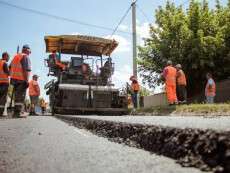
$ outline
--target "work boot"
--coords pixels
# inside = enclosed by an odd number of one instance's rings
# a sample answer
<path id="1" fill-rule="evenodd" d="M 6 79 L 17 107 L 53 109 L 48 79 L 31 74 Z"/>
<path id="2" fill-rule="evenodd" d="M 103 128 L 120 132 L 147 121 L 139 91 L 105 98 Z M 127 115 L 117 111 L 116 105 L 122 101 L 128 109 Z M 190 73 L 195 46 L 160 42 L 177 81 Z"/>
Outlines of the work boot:
<path id="1" fill-rule="evenodd" d="M 28 115 L 30 115 L 26 112 L 21 112 L 19 116 L 19 118 L 27 118 Z"/>
<path id="2" fill-rule="evenodd" d="M 2 108 L 0 108 L 0 117 L 2 117 L 4 112 L 4 109 Z"/>
<path id="3" fill-rule="evenodd" d="M 16 111 L 15 110 L 12 116 L 12 118 L 20 118 L 20 112 Z"/>

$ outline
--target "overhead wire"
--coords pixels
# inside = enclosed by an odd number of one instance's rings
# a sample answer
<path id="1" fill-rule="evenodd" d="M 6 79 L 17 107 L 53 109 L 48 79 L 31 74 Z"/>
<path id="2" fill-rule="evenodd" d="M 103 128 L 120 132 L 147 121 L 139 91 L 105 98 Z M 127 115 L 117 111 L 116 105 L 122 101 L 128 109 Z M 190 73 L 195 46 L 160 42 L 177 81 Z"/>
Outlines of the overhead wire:
<path id="1" fill-rule="evenodd" d="M 15 8 L 19 10 L 25 11 L 31 13 L 43 16 L 53 18 L 57 20 L 59 20 L 69 22 L 76 24 L 92 27 L 105 30 L 110 31 L 114 31 L 114 29 L 112 28 L 107 27 L 93 24 L 88 23 L 77 20 L 71 19 L 64 17 L 55 15 L 40 11 L 28 8 L 27 8 L 13 4 L 3 1 L 0 0 L 0 4 L 10 7 Z M 117 27 L 116 31 L 119 32 L 127 34 L 131 34 L 132 33 L 120 30 Z"/>
<path id="2" fill-rule="evenodd" d="M 148 22 L 148 23 L 152 23 L 150 21 L 150 19 L 144 11 L 145 10 L 141 10 L 143 9 L 138 5 L 137 4 L 137 8 L 142 14 L 146 19 Z"/>
<path id="3" fill-rule="evenodd" d="M 126 11 L 124 15 L 122 16 L 117 25 L 113 31 L 111 35 L 111 37 L 115 34 L 121 24 L 128 14 L 132 6 L 130 5 L 128 9 Z"/>
<path id="4" fill-rule="evenodd" d="M 137 0 L 134 1 L 134 0 L 133 1 L 129 7 L 119 21 L 117 25 L 111 35 L 110 38 L 117 32 L 115 31 L 118 31 L 119 26 L 120 26 L 128 14 L 132 7 L 132 5 L 137 3 L 139 1 Z"/>

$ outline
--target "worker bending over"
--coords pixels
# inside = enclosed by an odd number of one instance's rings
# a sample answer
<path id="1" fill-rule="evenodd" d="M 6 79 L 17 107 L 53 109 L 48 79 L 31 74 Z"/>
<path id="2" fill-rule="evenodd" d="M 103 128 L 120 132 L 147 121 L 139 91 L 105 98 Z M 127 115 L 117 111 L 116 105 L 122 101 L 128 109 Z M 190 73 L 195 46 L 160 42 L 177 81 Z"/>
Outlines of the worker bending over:
<path id="1" fill-rule="evenodd" d="M 5 106 L 7 100 L 7 96 L 9 83 L 9 71 L 7 63 L 9 60 L 9 54 L 6 52 L 5 51 L 2 55 L 2 59 L 0 59 L 0 116 L 3 116 L 3 114 Z"/>
<path id="2" fill-rule="evenodd" d="M 187 101 L 187 97 L 186 84 L 187 86 L 186 77 L 184 71 L 183 72 L 181 64 L 177 64 L 176 67 L 177 71 L 177 75 L 176 78 L 177 84 L 176 88 L 177 90 L 177 94 L 178 102 L 181 103 L 186 103 Z"/>
<path id="3" fill-rule="evenodd" d="M 131 93 L 132 101 L 134 108 L 137 108 L 138 106 L 138 93 L 140 89 L 139 83 L 138 82 L 136 78 L 134 77 L 136 76 L 131 76 L 130 79 L 132 83 L 131 84 Z"/>
<path id="4" fill-rule="evenodd" d="M 52 52 L 49 56 L 49 60 L 52 60 L 58 68 L 60 68 L 63 72 L 66 68 L 66 65 L 62 63 L 61 64 L 60 58 L 56 52 L 57 51 L 52 51 Z"/>
<path id="5" fill-rule="evenodd" d="M 163 72 L 163 76 L 165 80 L 165 85 L 167 98 L 169 103 L 169 105 L 177 104 L 176 86 L 176 78 L 177 72 L 176 67 L 175 69 L 172 65 L 172 61 L 169 60 L 167 63 L 167 65 L 164 69 Z"/>
<path id="6" fill-rule="evenodd" d="M 24 45 L 22 49 L 22 53 L 19 53 L 15 55 L 10 65 L 10 70 L 11 84 L 14 86 L 13 91 L 15 98 L 15 104 L 13 117 L 23 117 L 23 113 L 22 111 L 26 94 L 26 91 L 29 85 L 28 81 L 29 79 L 29 75 L 31 71 L 31 65 L 30 61 L 29 56 L 31 53 L 31 51 L 29 45 Z"/>
<path id="7" fill-rule="evenodd" d="M 212 74 L 211 73 L 207 73 L 206 75 L 207 81 L 205 89 L 206 103 L 210 104 L 214 103 L 214 99 L 216 94 L 216 86 L 215 82 L 212 77 Z"/>
<path id="8" fill-rule="evenodd" d="M 39 105 L 38 104 L 40 93 L 40 89 L 39 85 L 37 81 L 38 80 L 38 76 L 37 75 L 33 75 L 32 79 L 29 83 L 29 94 L 31 103 L 30 106 L 30 115 L 37 115 L 35 111 L 35 106 Z"/>

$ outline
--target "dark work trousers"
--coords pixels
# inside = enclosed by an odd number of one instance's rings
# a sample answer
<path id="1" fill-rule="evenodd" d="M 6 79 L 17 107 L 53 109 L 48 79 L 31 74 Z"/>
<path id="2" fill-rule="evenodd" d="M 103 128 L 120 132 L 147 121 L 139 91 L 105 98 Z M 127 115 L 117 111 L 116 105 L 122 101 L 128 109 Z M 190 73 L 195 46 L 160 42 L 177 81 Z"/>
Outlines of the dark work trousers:
<path id="1" fill-rule="evenodd" d="M 138 104 L 137 106 L 138 102 L 138 99 L 137 101 L 138 97 L 138 92 L 135 92 L 131 94 L 132 100 L 132 101 L 134 108 L 137 108 Z"/>
<path id="2" fill-rule="evenodd" d="M 186 86 L 184 85 L 177 85 L 177 95 L 178 101 L 183 102 L 183 101 L 187 101 L 187 95 Z"/>
<path id="3" fill-rule="evenodd" d="M 0 116 L 3 114 L 5 105 L 7 100 L 8 86 L 10 85 L 6 84 L 0 84 Z"/>
<path id="4" fill-rule="evenodd" d="M 12 83 L 14 87 L 13 92 L 14 92 L 15 100 L 14 115 L 16 116 L 20 115 L 21 112 L 23 108 L 26 94 L 26 92 L 28 85 L 25 81 L 16 81 L 18 82 L 14 82 Z"/>

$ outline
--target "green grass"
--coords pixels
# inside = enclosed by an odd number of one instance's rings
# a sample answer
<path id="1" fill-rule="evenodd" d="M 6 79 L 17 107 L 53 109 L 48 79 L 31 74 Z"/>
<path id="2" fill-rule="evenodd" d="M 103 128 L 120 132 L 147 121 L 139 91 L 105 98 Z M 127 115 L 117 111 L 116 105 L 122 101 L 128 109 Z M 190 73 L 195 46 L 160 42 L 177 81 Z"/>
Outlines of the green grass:
<path id="1" fill-rule="evenodd" d="M 182 113 L 206 115 L 214 113 L 223 114 L 227 115 L 226 114 L 230 115 L 230 103 L 227 103 L 223 104 L 194 104 L 186 105 L 168 106 L 159 106 L 148 108 L 141 108 L 137 110 L 138 115 L 139 114 L 144 113 L 148 113 L 156 115 L 160 115 L 171 114 L 171 113 L 176 114 L 182 114 Z"/>
<path id="2" fill-rule="evenodd" d="M 181 105 L 176 107 L 176 112 L 177 112 L 184 113 L 182 112 L 191 113 L 208 113 L 206 114 L 211 113 L 225 113 L 229 112 L 230 114 L 230 104 L 226 104 L 228 103 L 224 104 L 197 104 L 185 105 Z"/>

